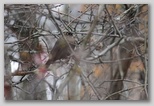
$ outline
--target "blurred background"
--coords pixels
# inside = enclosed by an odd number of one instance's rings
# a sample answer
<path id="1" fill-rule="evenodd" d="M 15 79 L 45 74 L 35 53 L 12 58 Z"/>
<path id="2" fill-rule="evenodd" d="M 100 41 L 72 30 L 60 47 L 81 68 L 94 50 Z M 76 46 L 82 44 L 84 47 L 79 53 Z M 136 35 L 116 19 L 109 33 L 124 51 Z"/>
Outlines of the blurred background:
<path id="1" fill-rule="evenodd" d="M 148 98 L 148 4 L 4 4 L 4 58 L 5 62 L 4 71 L 4 96 L 6 100 L 147 100 Z"/>

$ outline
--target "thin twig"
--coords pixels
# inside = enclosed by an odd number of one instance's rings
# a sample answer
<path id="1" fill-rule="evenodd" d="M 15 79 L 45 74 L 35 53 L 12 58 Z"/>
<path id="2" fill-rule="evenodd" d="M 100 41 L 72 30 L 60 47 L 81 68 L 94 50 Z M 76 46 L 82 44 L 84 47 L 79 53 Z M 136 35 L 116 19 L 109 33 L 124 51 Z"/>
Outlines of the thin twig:
<path id="1" fill-rule="evenodd" d="M 46 3 L 45 6 L 46 6 L 49 13 L 50 17 L 54 23 L 54 24 L 64 39 L 69 47 L 72 53 L 74 53 L 74 52 L 67 40 L 61 29 L 53 16 L 51 11 L 50 10 L 48 5 Z"/>
<path id="2" fill-rule="evenodd" d="M 85 39 L 83 43 L 84 48 L 85 47 L 87 43 L 90 38 L 93 31 L 97 23 L 101 13 L 104 7 L 103 3 L 102 5 L 99 5 L 99 7 L 97 15 L 96 15 L 90 28 L 86 37 L 85 38 Z"/>
<path id="3" fill-rule="evenodd" d="M 140 83 L 132 80 L 126 79 L 115 79 L 113 80 L 106 80 L 102 82 L 99 86 L 103 85 L 105 82 L 115 82 L 122 81 L 126 82 L 135 83 L 139 85 L 144 85 Z"/>
<path id="4" fill-rule="evenodd" d="M 86 80 L 87 82 L 94 92 L 98 100 L 101 100 L 101 98 L 97 90 L 96 90 L 94 86 L 91 82 L 84 74 L 83 72 L 82 75 Z"/>
<path id="5" fill-rule="evenodd" d="M 105 49 L 97 55 L 93 56 L 95 57 L 89 58 L 88 59 L 88 60 L 92 60 L 96 59 L 105 54 L 111 49 L 119 44 L 120 42 L 123 38 L 120 38 L 119 40 L 115 42 L 110 45 L 108 45 L 106 49 Z"/>
<path id="6" fill-rule="evenodd" d="M 134 89 L 145 86 L 143 85 L 138 85 L 140 86 L 130 87 L 131 88 L 121 90 L 113 93 L 109 95 L 104 98 L 101 98 L 101 100 L 105 100 L 110 97 L 120 93 Z"/>
<path id="7" fill-rule="evenodd" d="M 122 35 L 119 30 L 113 19 L 108 10 L 105 4 L 105 8 L 110 18 L 112 23 L 116 30 L 119 34 L 119 37 L 122 37 Z"/>

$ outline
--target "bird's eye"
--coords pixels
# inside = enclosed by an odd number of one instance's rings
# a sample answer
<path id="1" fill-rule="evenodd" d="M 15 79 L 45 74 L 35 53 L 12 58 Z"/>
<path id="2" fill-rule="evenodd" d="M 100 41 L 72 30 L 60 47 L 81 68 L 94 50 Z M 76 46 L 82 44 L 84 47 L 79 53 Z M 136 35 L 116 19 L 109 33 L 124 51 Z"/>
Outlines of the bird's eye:
<path id="1" fill-rule="evenodd" d="M 73 34 L 71 32 L 67 32 L 67 35 L 72 36 Z"/>
<path id="2" fill-rule="evenodd" d="M 73 36 L 73 33 L 71 32 L 63 32 L 64 34 L 69 36 Z"/>

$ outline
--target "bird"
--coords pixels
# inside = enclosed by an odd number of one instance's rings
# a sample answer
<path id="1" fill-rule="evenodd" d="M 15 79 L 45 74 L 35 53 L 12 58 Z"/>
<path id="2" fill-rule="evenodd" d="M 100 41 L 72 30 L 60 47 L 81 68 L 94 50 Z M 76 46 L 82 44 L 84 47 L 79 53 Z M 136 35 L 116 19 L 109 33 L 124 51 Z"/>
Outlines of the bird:
<path id="1" fill-rule="evenodd" d="M 65 32 L 64 35 L 65 33 L 66 40 L 62 37 L 59 38 L 56 42 L 53 48 L 52 49 L 49 54 L 49 58 L 47 62 L 46 63 L 46 67 L 49 67 L 51 63 L 52 65 L 56 60 L 65 59 L 70 55 L 72 51 L 71 52 L 71 48 L 74 49 L 75 47 L 75 38 L 74 38 L 72 33 L 70 32 Z M 67 39 L 67 43 L 66 41 Z"/>

